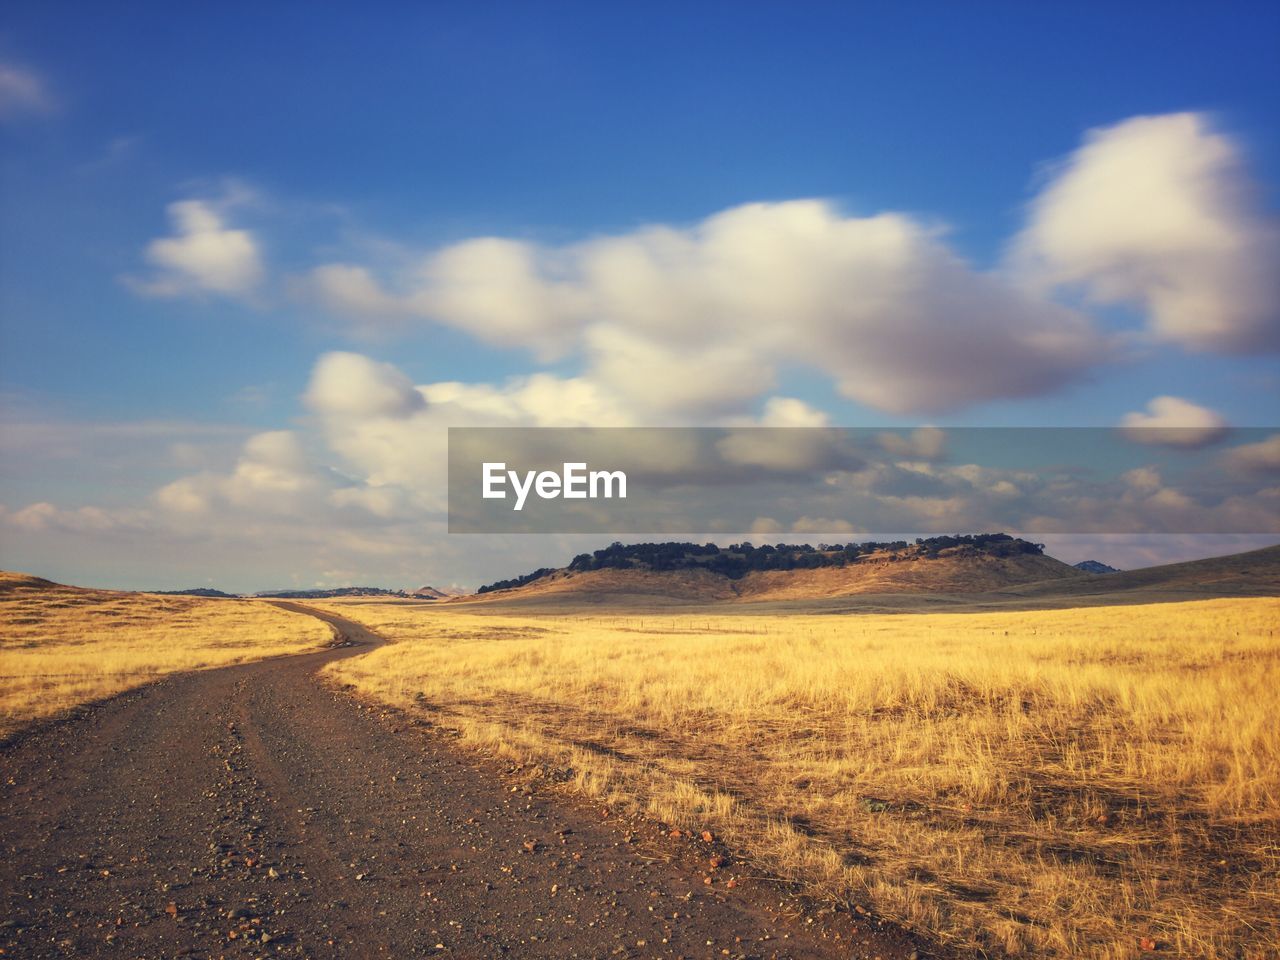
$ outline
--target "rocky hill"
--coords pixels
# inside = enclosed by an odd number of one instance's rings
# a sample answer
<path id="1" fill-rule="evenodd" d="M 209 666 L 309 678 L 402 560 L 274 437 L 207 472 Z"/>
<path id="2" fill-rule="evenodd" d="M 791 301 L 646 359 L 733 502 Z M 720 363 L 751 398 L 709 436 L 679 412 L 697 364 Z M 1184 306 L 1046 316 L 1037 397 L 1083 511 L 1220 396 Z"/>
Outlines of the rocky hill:
<path id="1" fill-rule="evenodd" d="M 1046 580 L 1087 576 L 1071 566 L 1044 555 L 1042 546 L 999 533 L 899 541 L 840 544 L 761 545 L 741 543 L 722 548 L 714 544 L 671 543 L 615 544 L 591 554 L 581 554 L 563 568 L 545 568 L 480 588 L 479 598 L 506 598 L 558 594 L 600 598 L 619 595 L 643 596 L 681 601 L 809 599 L 871 593 L 925 592 L 938 593 L 977 593 Z"/>

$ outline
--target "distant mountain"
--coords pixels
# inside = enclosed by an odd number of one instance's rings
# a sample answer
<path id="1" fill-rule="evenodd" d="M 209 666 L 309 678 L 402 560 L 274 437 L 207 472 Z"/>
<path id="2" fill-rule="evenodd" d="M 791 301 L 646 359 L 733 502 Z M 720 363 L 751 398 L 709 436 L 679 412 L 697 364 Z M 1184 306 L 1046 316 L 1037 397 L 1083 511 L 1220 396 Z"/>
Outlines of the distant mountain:
<path id="1" fill-rule="evenodd" d="M 238 595 L 228 593 L 212 588 L 190 588 L 185 589 L 162 591 L 149 591 L 159 595 L 180 595 L 213 598 L 233 598 Z"/>
<path id="2" fill-rule="evenodd" d="M 258 592 L 252 596 L 260 598 L 305 600 L 310 599 L 325 599 L 347 597 L 387 597 L 432 600 L 442 599 L 451 595 L 432 587 L 425 586 L 412 590 L 395 590 L 366 586 L 336 588 L 297 590 L 279 590 Z"/>
<path id="3" fill-rule="evenodd" d="M 1122 572 L 1122 571 L 1107 564 L 1094 560 L 1087 560 L 1072 565 L 1077 569 L 1090 574 L 1110 574 Z"/>
<path id="4" fill-rule="evenodd" d="M 425 599 L 444 599 L 450 596 L 454 595 L 428 585 L 413 590 L 407 591 L 407 595 Z"/>
<path id="5" fill-rule="evenodd" d="M 361 586 L 324 589 L 264 591 L 253 594 L 259 598 L 290 599 L 323 599 L 345 597 L 404 597 L 409 596 L 404 591 L 392 590 L 376 587 Z"/>

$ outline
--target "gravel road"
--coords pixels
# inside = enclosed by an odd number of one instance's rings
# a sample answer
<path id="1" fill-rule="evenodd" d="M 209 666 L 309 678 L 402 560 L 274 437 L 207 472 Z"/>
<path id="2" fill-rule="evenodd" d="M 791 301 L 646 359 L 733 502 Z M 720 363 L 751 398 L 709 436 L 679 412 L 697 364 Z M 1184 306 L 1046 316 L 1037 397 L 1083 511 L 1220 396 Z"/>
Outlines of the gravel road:
<path id="1" fill-rule="evenodd" d="M 291 604 L 334 625 L 342 645 L 321 652 L 171 677 L 37 729 L 0 749 L 0 953 L 6 957 L 224 957 L 835 958 L 937 956 L 898 931 L 852 914 L 823 912 L 762 879 L 726 884 L 736 865 L 709 866 L 712 857 L 727 854 L 699 838 L 674 838 L 659 824 L 627 819 L 532 783 L 510 764 L 465 751 L 428 722 L 362 702 L 318 680 L 315 672 L 327 662 L 364 652 L 380 640 L 354 622 Z"/>

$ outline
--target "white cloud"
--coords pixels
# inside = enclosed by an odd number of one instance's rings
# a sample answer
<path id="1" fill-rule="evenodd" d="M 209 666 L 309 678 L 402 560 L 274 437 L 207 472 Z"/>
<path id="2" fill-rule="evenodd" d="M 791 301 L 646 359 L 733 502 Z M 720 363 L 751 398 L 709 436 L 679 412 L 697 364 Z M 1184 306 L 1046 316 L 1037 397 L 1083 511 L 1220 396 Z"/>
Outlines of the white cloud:
<path id="1" fill-rule="evenodd" d="M 1248 474 L 1269 473 L 1280 473 L 1280 434 L 1275 434 L 1263 440 L 1234 447 L 1224 453 L 1223 460 L 1229 471 Z"/>
<path id="2" fill-rule="evenodd" d="M 571 332 L 587 318 L 588 300 L 580 286 L 559 276 L 572 266 L 572 258 L 559 251 L 501 238 L 480 238 L 449 247 L 429 259 L 423 270 L 424 284 L 413 300 L 418 310 L 465 330 L 487 342 L 503 345 L 513 342 L 526 344 L 542 358 L 554 358 L 567 349 Z"/>
<path id="3" fill-rule="evenodd" d="M 1130 438 L 1137 442 L 1177 447 L 1196 448 L 1208 445 L 1224 437 L 1230 431 L 1227 422 L 1219 413 L 1181 398 L 1166 395 L 1154 398 L 1148 403 L 1146 412 L 1131 412 L 1123 417 L 1120 424 Z"/>
<path id="4" fill-rule="evenodd" d="M 43 79 L 30 70 L 11 64 L 0 63 L 0 119 L 9 119 L 25 114 L 42 114 L 54 110 L 54 101 Z"/>
<path id="5" fill-rule="evenodd" d="M 773 397 L 766 401 L 758 425 L 766 427 L 789 427 L 812 428 L 829 427 L 830 421 L 828 414 L 809 405 L 799 399 L 787 397 Z"/>
<path id="6" fill-rule="evenodd" d="M 791 525 L 791 532 L 808 535 L 825 534 L 841 534 L 845 535 L 863 532 L 848 520 L 802 516 Z"/>
<path id="7" fill-rule="evenodd" d="M 328 448 L 341 457 L 346 467 L 372 487 L 395 486 L 405 491 L 419 509 L 439 511 L 445 509 L 448 428 L 471 426 L 619 426 L 632 424 L 613 397 L 601 392 L 594 383 L 578 378 L 559 378 L 545 373 L 513 378 L 502 384 L 439 382 L 410 388 L 404 375 L 390 364 L 380 364 L 355 354 L 329 354 L 318 363 L 306 398 L 318 417 L 317 427 Z M 339 392 L 345 380 L 340 371 L 357 369 L 356 387 Z M 417 404 L 408 399 L 415 394 L 422 402 Z"/>
<path id="8" fill-rule="evenodd" d="M 53 531 L 95 536 L 133 532 L 144 529 L 148 525 L 146 512 L 132 508 L 107 509 L 92 505 L 67 509 L 46 501 L 41 501 L 30 504 L 3 517 L 9 523 L 29 533 L 37 533 Z"/>
<path id="9" fill-rule="evenodd" d="M 328 415 L 367 417 L 377 416 L 399 418 L 408 416 L 427 405 L 425 399 L 406 376 L 390 364 L 376 362 L 362 355 L 348 352 L 331 352 L 321 357 L 314 370 L 304 401 L 313 409 Z"/>
<path id="10" fill-rule="evenodd" d="M 1163 481 L 1158 470 L 1150 466 L 1145 466 L 1132 469 L 1123 474 L 1122 479 L 1130 490 L 1142 494 L 1150 494 L 1160 491 L 1163 486 Z"/>
<path id="11" fill-rule="evenodd" d="M 309 291 L 337 313 L 358 314 L 365 325 L 380 316 L 412 316 L 457 327 L 486 342 L 526 347 L 544 359 L 572 352 L 583 360 L 584 375 L 652 421 L 743 414 L 772 388 L 780 364 L 805 365 L 831 378 L 846 396 L 894 413 L 946 410 L 991 399 L 1042 394 L 1076 378 L 1103 357 L 1105 344 L 1086 317 L 970 268 L 946 247 L 934 229 L 902 215 L 846 216 L 819 199 L 737 206 L 687 228 L 652 227 L 561 248 L 493 238 L 469 241 L 431 255 L 398 295 L 385 290 L 364 267 L 334 263 L 312 272 Z"/>
<path id="12" fill-rule="evenodd" d="M 1195 113 L 1135 118 L 1091 134 L 1038 195 L 1000 274 L 977 271 L 950 250 L 937 228 L 903 214 L 848 216 L 821 199 L 744 204 L 689 226 L 654 225 L 561 247 L 494 237 L 469 240 L 427 255 L 390 289 L 364 267 L 334 262 L 310 274 L 309 292 L 331 309 L 369 323 L 427 321 L 452 326 L 488 343 L 530 349 L 542 360 L 569 356 L 581 362 L 581 376 L 616 397 L 646 423 L 685 422 L 746 415 L 772 390 L 782 366 L 813 370 L 852 400 L 895 414 L 949 412 L 978 402 L 1051 393 L 1115 354 L 1117 342 L 1098 333 L 1088 316 L 1050 300 L 1059 289 L 1080 285 L 1098 303 L 1132 302 L 1146 310 L 1154 333 L 1196 349 L 1239 350 L 1280 345 L 1280 229 L 1258 214 L 1239 148 Z"/>
<path id="13" fill-rule="evenodd" d="M 758 429 L 732 429 L 715 443 L 716 455 L 727 465 L 758 468 L 783 474 L 811 474 L 824 470 L 847 470 L 861 465 L 862 459 L 847 435 L 838 430 L 774 428 Z"/>
<path id="14" fill-rule="evenodd" d="M 147 247 L 145 257 L 158 271 L 149 279 L 128 281 L 136 290 L 147 295 L 164 297 L 208 293 L 237 297 L 249 296 L 262 284 L 264 269 L 258 242 L 250 231 L 226 227 L 220 204 L 204 200 L 184 200 L 169 205 L 168 210 L 176 235 L 153 240 Z"/>
<path id="15" fill-rule="evenodd" d="M 1198 113 L 1135 117 L 1111 127 L 1094 130 L 1031 204 L 1029 224 L 1012 245 L 1011 262 L 1041 287 L 1079 286 L 1098 303 L 1133 303 L 1146 310 L 1153 334 L 1196 350 L 1245 351 L 1280 346 L 1280 227 L 1255 212 L 1259 201 L 1244 169 L 1242 151 L 1230 138 L 1211 129 L 1208 119 Z"/>
<path id="16" fill-rule="evenodd" d="M 945 455 L 946 445 L 946 432 L 938 428 L 925 426 L 916 429 L 906 436 L 890 432 L 880 433 L 879 442 L 883 449 L 894 456 L 912 461 L 933 461 L 941 459 Z"/>
<path id="17" fill-rule="evenodd" d="M 367 321 L 403 316 L 409 312 L 410 306 L 383 290 L 367 268 L 344 264 L 329 264 L 312 270 L 304 289 L 308 287 L 317 300 L 335 312 Z"/>
<path id="18" fill-rule="evenodd" d="M 749 345 L 731 342 L 706 344 L 696 349 L 634 333 L 618 325 L 600 324 L 587 331 L 586 348 L 589 356 L 588 377 L 602 389 L 616 395 L 640 420 L 656 424 L 691 418 L 714 418 L 747 409 L 761 394 L 771 389 L 776 379 L 771 361 Z"/>
<path id="19" fill-rule="evenodd" d="M 758 517 L 751 524 L 748 531 L 752 535 L 769 537 L 773 537 L 786 531 L 783 525 L 773 518 L 767 517 Z"/>
<path id="20" fill-rule="evenodd" d="M 161 488 L 155 495 L 157 505 L 175 515 L 197 516 L 230 510 L 244 513 L 294 517 L 319 515 L 315 512 L 335 486 L 333 479 L 324 471 L 313 466 L 304 452 L 300 439 L 293 431 L 260 432 L 247 440 L 233 469 L 228 475 L 207 472 L 180 479 Z"/>

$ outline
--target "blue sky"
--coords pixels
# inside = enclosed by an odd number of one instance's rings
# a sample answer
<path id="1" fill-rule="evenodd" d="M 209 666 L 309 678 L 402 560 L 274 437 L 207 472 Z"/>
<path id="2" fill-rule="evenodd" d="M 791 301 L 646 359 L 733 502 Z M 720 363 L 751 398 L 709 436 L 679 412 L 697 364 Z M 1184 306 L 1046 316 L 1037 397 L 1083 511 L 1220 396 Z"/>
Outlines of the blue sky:
<path id="1" fill-rule="evenodd" d="M 12 3 L 0 31 L 0 380 L 9 440 L 3 458 L 4 563 L 90 583 L 245 579 L 483 581 L 495 545 L 451 544 L 432 554 L 417 544 L 438 535 L 435 493 L 371 447 L 428 443 L 411 432 L 393 439 L 358 393 L 375 374 L 352 373 L 343 402 L 315 401 L 321 359 L 337 350 L 388 364 L 415 386 L 455 381 L 487 387 L 457 411 L 467 423 L 494 411 L 541 424 L 573 394 L 609 421 L 698 423 L 765 416 L 780 396 L 840 424 L 1111 425 L 1168 395 L 1235 426 L 1274 426 L 1277 418 L 1275 219 L 1280 181 L 1280 13 L 1273 4 L 808 4 L 549 4 L 221 5 L 194 10 L 138 2 L 122 10 L 55 3 Z M 314 544 L 298 533 L 297 502 L 259 502 L 231 490 L 251 436 L 288 433 L 267 457 L 377 499 L 376 523 L 336 537 L 367 544 L 359 562 L 316 561 Z M 794 288 L 800 348 L 790 353 L 758 330 L 790 321 L 786 302 L 745 320 L 717 298 L 725 252 L 791 235 L 840 237 L 842 255 L 810 277 L 808 247 L 755 298 Z M 953 363 L 972 375 L 918 403 L 920 377 L 934 376 L 929 341 L 1024 306 L 1044 332 L 1079 323 L 1066 344 L 1025 346 L 1003 360 L 1035 371 L 1030 383 L 1004 375 L 989 353 L 1020 321 L 986 330 Z M 898 269 L 926 292 L 875 316 L 837 317 L 848 267 L 906 245 Z M 1087 228 L 1126 200 L 1116 183 L 1150 156 L 1169 167 L 1153 208 L 1192 211 L 1170 229 Z M 652 406 L 625 374 L 692 358 L 728 388 Z M 226 527 L 271 533 L 282 544 L 246 574 L 231 541 L 206 542 L 193 516 L 172 516 L 178 502 Z M 646 259 L 645 296 L 601 319 L 623 285 L 592 273 L 604 254 Z M 1241 276 L 1210 244 L 1161 242 L 1194 220 L 1243 252 Z M 1200 279 L 1177 295 L 1222 320 L 1198 326 L 1154 290 Z M 920 359 L 890 335 L 894 308 L 919 325 Z M 1050 203 L 1103 180 L 1116 199 L 1093 192 L 1073 218 Z M 684 312 L 709 302 L 718 319 L 692 340 Z M 511 399 L 541 374 L 555 399 Z M 684 238 L 683 255 L 651 240 L 655 225 Z M 439 431 L 454 400 L 433 389 L 441 419 L 414 428 Z M 549 541 L 520 548 L 534 560 L 560 548 Z M 186 498 L 156 495 L 195 476 Z M 1104 131 L 1097 157 L 1081 153 L 1093 132 Z M 132 572 L 103 573 L 108 556 Z"/>

